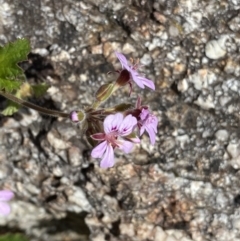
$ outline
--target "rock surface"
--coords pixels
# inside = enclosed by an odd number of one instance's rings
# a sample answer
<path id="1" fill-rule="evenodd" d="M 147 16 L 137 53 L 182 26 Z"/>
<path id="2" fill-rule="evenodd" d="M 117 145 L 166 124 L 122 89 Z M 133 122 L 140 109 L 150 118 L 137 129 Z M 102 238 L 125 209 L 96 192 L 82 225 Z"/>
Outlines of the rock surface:
<path id="1" fill-rule="evenodd" d="M 89 156 L 91 149 L 76 127 L 65 120 L 47 117 L 26 109 L 11 117 L 0 116 L 0 180 L 1 188 L 9 188 L 15 192 L 16 197 L 12 204 L 13 213 L 5 219 L 0 219 L 0 225 L 6 225 L 10 229 L 23 231 L 33 240 L 87 240 L 90 234 L 90 240 L 173 241 L 177 240 L 186 241 L 238 241 L 240 236 L 240 69 L 239 51 L 240 47 L 239 22 L 240 0 L 229 1 L 165 0 L 142 1 L 94 0 L 83 1 L 29 0 L 22 1 L 0 0 L 0 45 L 20 37 L 27 37 L 31 40 L 32 51 L 29 57 L 30 61 L 23 65 L 29 82 L 38 82 L 45 81 L 52 86 L 44 98 L 32 101 L 43 106 L 68 112 L 93 103 L 93 95 L 99 86 L 111 80 L 106 73 L 120 67 L 112 51 L 117 50 L 133 58 L 139 58 L 145 66 L 145 75 L 155 81 L 156 92 L 140 91 L 145 103 L 149 103 L 160 121 L 157 143 L 154 147 L 150 147 L 148 137 L 144 136 L 141 146 L 136 147 L 133 153 L 127 156 L 118 153 L 116 166 L 108 170 L 100 169 L 97 161 Z M 111 104 L 117 104 L 119 99 L 118 92 L 111 100 Z M 1 96 L 1 109 L 5 103 Z"/>

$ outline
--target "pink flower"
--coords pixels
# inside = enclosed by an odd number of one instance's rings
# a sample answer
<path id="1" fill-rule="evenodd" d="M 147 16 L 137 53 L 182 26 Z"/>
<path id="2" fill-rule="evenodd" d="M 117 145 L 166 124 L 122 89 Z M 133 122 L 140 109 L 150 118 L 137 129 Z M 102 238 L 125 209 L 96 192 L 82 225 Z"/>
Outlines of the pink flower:
<path id="1" fill-rule="evenodd" d="M 144 77 L 140 76 L 138 72 L 137 73 L 138 65 L 138 64 L 133 65 L 129 65 L 127 60 L 123 54 L 116 52 L 115 53 L 121 64 L 123 70 L 127 70 L 130 75 L 130 79 L 134 81 L 140 88 L 144 89 L 145 87 L 146 86 L 153 90 L 155 90 L 155 86 L 153 82 L 150 80 Z M 130 85 L 131 87 L 131 82 Z"/>
<path id="2" fill-rule="evenodd" d="M 102 168 L 106 168 L 114 166 L 114 148 L 118 148 L 122 150 L 126 153 L 130 152 L 133 146 L 133 142 L 141 142 L 137 137 L 129 137 L 137 123 L 137 119 L 131 115 L 124 117 L 122 113 L 116 113 L 106 117 L 103 123 L 104 133 L 97 133 L 90 136 L 95 140 L 102 141 L 92 150 L 91 155 L 94 158 L 102 158 L 100 165 Z"/>
<path id="3" fill-rule="evenodd" d="M 140 130 L 140 137 L 144 132 L 146 130 L 148 132 L 150 139 L 151 144 L 153 145 L 155 144 L 157 129 L 158 121 L 157 117 L 150 113 L 148 106 L 141 105 L 141 100 L 139 96 L 137 99 L 136 105 L 136 109 L 131 113 L 137 118 L 138 122 L 137 124 Z"/>
<path id="4" fill-rule="evenodd" d="M 0 215 L 5 216 L 6 216 L 10 213 L 11 209 L 8 203 L 6 202 L 10 200 L 14 197 L 14 196 L 13 192 L 9 190 L 1 190 L 0 193 Z"/>
<path id="5" fill-rule="evenodd" d="M 149 135 L 151 144 L 153 145 L 155 144 L 157 129 L 158 121 L 157 117 L 150 113 L 148 109 L 142 108 L 140 115 L 139 114 L 140 120 L 139 119 L 138 124 L 140 127 L 140 136 L 145 132 L 143 131 L 147 131 Z"/>

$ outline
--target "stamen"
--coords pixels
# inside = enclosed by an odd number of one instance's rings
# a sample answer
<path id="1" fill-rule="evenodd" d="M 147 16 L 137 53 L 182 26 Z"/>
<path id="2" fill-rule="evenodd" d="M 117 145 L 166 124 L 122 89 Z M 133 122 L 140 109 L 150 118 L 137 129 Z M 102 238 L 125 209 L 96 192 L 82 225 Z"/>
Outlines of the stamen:
<path id="1" fill-rule="evenodd" d="M 129 61 L 133 66 L 134 63 L 134 59 L 130 57 Z"/>

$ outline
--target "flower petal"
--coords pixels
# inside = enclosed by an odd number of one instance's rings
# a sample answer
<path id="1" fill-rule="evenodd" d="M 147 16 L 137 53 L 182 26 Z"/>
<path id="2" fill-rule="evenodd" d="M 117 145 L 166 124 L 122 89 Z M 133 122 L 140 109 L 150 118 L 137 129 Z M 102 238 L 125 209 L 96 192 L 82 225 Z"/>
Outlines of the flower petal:
<path id="1" fill-rule="evenodd" d="M 148 117 L 150 112 L 148 111 L 150 110 L 146 109 L 143 108 L 139 116 L 142 121 L 143 121 Z"/>
<path id="2" fill-rule="evenodd" d="M 96 133 L 92 135 L 91 134 L 91 138 L 95 140 L 101 141 L 105 140 L 105 134 L 103 133 Z"/>
<path id="3" fill-rule="evenodd" d="M 106 168 L 113 167 L 114 163 L 114 155 L 113 146 L 112 148 L 111 144 L 108 144 L 106 148 L 106 151 L 104 156 L 102 160 L 101 159 L 100 167 L 102 168 Z"/>
<path id="4" fill-rule="evenodd" d="M 135 127 L 137 123 L 137 119 L 130 114 L 126 116 L 123 120 L 119 128 L 119 133 L 121 136 L 125 136 L 130 134 L 132 132 L 133 128 L 134 127 Z"/>
<path id="5" fill-rule="evenodd" d="M 103 155 L 107 147 L 107 141 L 103 141 L 105 142 L 102 142 L 99 144 L 92 150 L 91 155 L 93 158 L 101 158 Z"/>
<path id="6" fill-rule="evenodd" d="M 142 134 L 143 134 L 145 130 L 145 126 L 141 126 L 139 135 L 142 136 Z"/>
<path id="7" fill-rule="evenodd" d="M 151 144 L 154 145 L 155 143 L 156 137 L 156 133 L 155 133 L 153 128 L 150 126 L 146 126 L 146 131 L 148 132 L 150 139 Z"/>
<path id="8" fill-rule="evenodd" d="M 2 202 L 0 202 L 0 215 L 5 216 L 6 216 L 10 213 L 11 209 L 8 203 Z"/>
<path id="9" fill-rule="evenodd" d="M 117 114 L 107 116 L 104 121 L 103 126 L 104 124 L 104 130 L 106 134 L 107 134 L 113 131 L 117 131 L 123 120 L 123 114 L 121 113 L 115 113 Z"/>
<path id="10" fill-rule="evenodd" d="M 72 111 L 69 116 L 71 121 L 76 123 L 79 122 L 78 116 L 76 111 Z"/>
<path id="11" fill-rule="evenodd" d="M 133 80 L 140 88 L 144 89 L 145 88 L 143 83 L 142 82 L 141 78 L 140 80 L 139 78 L 140 78 L 138 74 L 135 70 L 131 69 L 130 68 L 130 73 Z"/>
<path id="12" fill-rule="evenodd" d="M 14 193 L 12 191 L 8 190 L 1 190 L 0 193 L 0 201 L 7 201 L 11 200 L 14 196 Z"/>
<path id="13" fill-rule="evenodd" d="M 144 77 L 138 76 L 138 80 L 141 81 L 142 84 L 148 87 L 153 90 L 155 90 L 155 84 L 150 80 Z"/>
<path id="14" fill-rule="evenodd" d="M 157 133 L 157 129 L 158 121 L 157 117 L 151 114 L 149 114 L 147 118 L 143 123 L 143 125 L 148 126 L 152 128 L 153 128 L 154 132 Z"/>
<path id="15" fill-rule="evenodd" d="M 122 68 L 127 68 L 125 69 L 129 70 L 128 62 L 126 58 L 123 54 L 120 53 L 115 51 L 115 53 L 117 57 L 122 65 Z"/>
<path id="16" fill-rule="evenodd" d="M 129 141 L 123 140 L 121 142 L 120 140 L 118 144 L 119 148 L 119 149 L 123 150 L 125 153 L 129 153 L 131 151 L 133 147 L 133 143 Z"/>
<path id="17" fill-rule="evenodd" d="M 155 133 L 157 133 L 157 130 L 158 120 L 156 116 L 152 115 L 152 124 L 151 124 Z"/>

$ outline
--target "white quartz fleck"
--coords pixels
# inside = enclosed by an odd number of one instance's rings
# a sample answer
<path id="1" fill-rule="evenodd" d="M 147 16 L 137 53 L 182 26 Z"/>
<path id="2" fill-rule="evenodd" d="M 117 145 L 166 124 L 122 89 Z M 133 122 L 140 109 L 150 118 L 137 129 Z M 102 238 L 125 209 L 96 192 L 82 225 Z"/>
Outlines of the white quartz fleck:
<path id="1" fill-rule="evenodd" d="M 213 97 L 210 95 L 209 94 L 206 98 L 202 98 L 204 97 L 200 95 L 197 100 L 198 101 L 194 101 L 194 103 L 204 109 L 216 108 L 215 107 L 215 103 L 214 105 Z"/>
<path id="2" fill-rule="evenodd" d="M 66 149 L 70 147 L 70 144 L 64 140 L 55 135 L 54 134 L 53 132 L 49 132 L 47 135 L 47 139 L 50 145 L 57 149 Z"/>
<path id="3" fill-rule="evenodd" d="M 48 54 L 49 56 L 49 51 L 45 48 L 37 48 L 32 51 L 33 53 L 41 55 L 43 57 L 47 56 Z"/>
<path id="4" fill-rule="evenodd" d="M 87 198 L 86 197 L 86 196 L 82 189 L 80 188 L 75 187 L 74 190 L 74 191 L 71 196 L 70 194 L 68 197 L 69 202 L 71 202 L 82 208 L 82 210 L 86 211 L 90 211 L 92 207 L 91 206 Z"/>
<path id="5" fill-rule="evenodd" d="M 177 86 L 179 91 L 181 92 L 185 92 L 188 88 L 189 86 L 188 82 L 185 78 L 183 79 L 178 82 L 178 86 Z"/>
<path id="6" fill-rule="evenodd" d="M 140 62 L 144 65 L 146 65 L 146 66 L 151 64 L 152 63 L 152 59 L 150 55 L 146 53 L 147 54 L 142 55 L 144 56 L 142 57 Z"/>
<path id="7" fill-rule="evenodd" d="M 190 186 L 190 190 L 192 198 L 194 198 L 197 194 L 199 190 L 200 190 L 203 185 L 203 182 L 193 181 L 192 181 Z"/>
<path id="8" fill-rule="evenodd" d="M 228 38 L 227 36 L 222 36 L 217 40 L 212 40 L 207 43 L 205 47 L 205 52 L 207 57 L 214 60 L 218 59 L 225 56 L 226 52 L 226 50 L 225 43 Z"/>
<path id="9" fill-rule="evenodd" d="M 193 74 L 189 76 L 189 82 L 193 83 L 195 89 L 200 90 L 203 88 L 208 88 L 209 85 L 215 83 L 217 79 L 216 74 L 206 69 L 201 69 L 197 71 L 199 72 Z"/>
<path id="10" fill-rule="evenodd" d="M 229 154 L 230 154 L 232 158 L 235 158 L 239 156 L 240 154 L 240 143 L 231 143 L 227 146 L 227 150 Z"/>
<path id="11" fill-rule="evenodd" d="M 238 79 L 232 78 L 231 79 L 227 79 L 227 80 L 223 82 L 222 87 L 223 90 L 225 91 L 229 91 L 229 90 L 239 93 L 240 85 L 240 83 Z"/>
<path id="12" fill-rule="evenodd" d="M 189 136 L 185 134 L 186 135 L 181 135 L 176 137 L 176 139 L 180 144 L 180 146 L 183 150 L 184 148 L 187 143 L 189 143 Z"/>
<path id="13" fill-rule="evenodd" d="M 63 50 L 59 53 L 59 54 L 52 57 L 52 61 L 57 61 L 55 62 L 60 61 L 66 61 L 70 59 L 70 55 L 67 51 Z"/>
<path id="14" fill-rule="evenodd" d="M 163 230 L 162 228 L 158 226 L 157 228 L 156 226 L 156 229 L 154 241 L 165 240 L 167 236 L 167 235 Z"/>
<path id="15" fill-rule="evenodd" d="M 231 99 L 231 97 L 229 96 L 222 96 L 219 98 L 219 102 L 221 106 L 225 106 Z"/>
<path id="16" fill-rule="evenodd" d="M 222 130 L 218 130 L 215 134 L 215 138 L 216 137 L 218 141 L 224 142 L 228 140 L 229 136 L 229 134 L 227 130 L 221 129 Z"/>
<path id="17" fill-rule="evenodd" d="M 129 54 L 136 51 L 136 50 L 133 45 L 132 45 L 129 43 L 125 43 L 123 47 L 123 50 L 122 50 L 125 54 Z"/>

